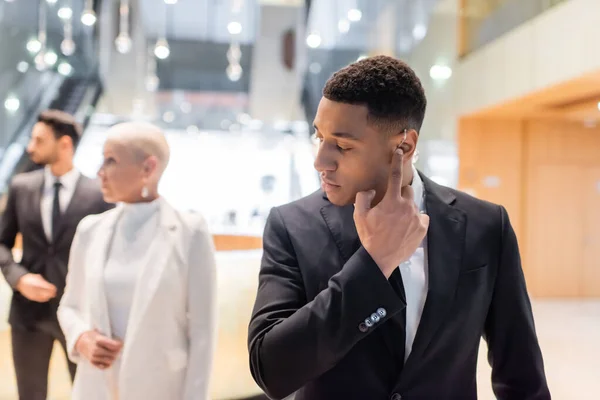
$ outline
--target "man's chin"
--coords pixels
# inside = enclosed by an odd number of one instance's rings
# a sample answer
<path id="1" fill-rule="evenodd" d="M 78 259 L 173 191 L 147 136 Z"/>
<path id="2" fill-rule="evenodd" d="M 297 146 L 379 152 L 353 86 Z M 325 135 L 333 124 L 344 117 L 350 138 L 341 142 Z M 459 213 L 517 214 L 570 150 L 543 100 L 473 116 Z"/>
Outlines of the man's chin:
<path id="1" fill-rule="evenodd" d="M 344 206 L 355 203 L 354 202 L 354 198 L 352 198 L 347 195 L 345 195 L 341 193 L 328 193 L 326 192 L 327 197 L 330 203 L 331 203 L 337 206 Z"/>

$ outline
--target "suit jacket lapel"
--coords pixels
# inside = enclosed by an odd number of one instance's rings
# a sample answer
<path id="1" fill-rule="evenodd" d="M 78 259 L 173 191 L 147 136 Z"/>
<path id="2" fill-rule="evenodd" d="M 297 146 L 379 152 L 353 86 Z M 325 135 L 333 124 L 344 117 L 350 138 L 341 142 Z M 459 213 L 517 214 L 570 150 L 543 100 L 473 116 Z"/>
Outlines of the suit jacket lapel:
<path id="1" fill-rule="evenodd" d="M 459 275 L 464 247 L 466 222 L 465 213 L 451 205 L 455 199 L 454 195 L 448 190 L 423 177 L 426 195 L 425 200 L 427 214 L 430 216 L 430 224 L 427 236 L 427 258 L 429 277 L 429 286 L 426 301 L 411 353 L 405 367 L 406 373 L 410 373 L 414 364 L 423 359 L 429 345 L 445 320 L 449 318 L 448 309 L 452 304 Z"/>
<path id="2" fill-rule="evenodd" d="M 94 234 L 92 245 L 94 257 L 90 267 L 90 293 L 91 301 L 89 302 L 93 316 L 92 321 L 97 321 L 98 325 L 93 327 L 106 336 L 112 337 L 112 329 L 111 329 L 107 302 L 104 285 L 104 271 L 110 250 L 110 246 L 114 233 L 115 228 L 121 212 L 118 210 L 112 213 L 103 221 Z"/>
<path id="3" fill-rule="evenodd" d="M 159 237 L 156 243 L 160 243 L 160 245 L 153 246 L 147 258 L 150 262 L 143 266 L 138 277 L 134 294 L 127 330 L 127 342 L 134 342 L 142 320 L 146 312 L 149 312 L 148 307 L 152 301 L 164 274 L 175 251 L 176 254 L 182 254 L 181 244 L 181 240 L 177 240 L 176 236 L 180 228 L 178 221 L 173 209 L 164 200 L 160 199 L 159 211 L 160 215 Z M 125 347 L 123 355 L 123 364 L 125 364 L 129 353 L 129 347 Z"/>
<path id="4" fill-rule="evenodd" d="M 354 209 L 353 205 L 349 205 L 340 207 L 328 202 L 325 206 L 321 208 L 321 213 L 342 256 L 343 262 L 340 266 L 340 269 L 359 248 L 361 244 L 355 226 L 353 216 Z"/>
<path id="5" fill-rule="evenodd" d="M 70 201 L 60 219 L 59 222 L 56 233 L 54 235 L 59 241 L 61 237 L 64 237 L 63 232 L 65 228 L 67 219 L 80 207 L 88 205 L 86 199 L 86 178 L 82 175 L 80 175 L 77 181 L 74 192 Z"/>
<path id="6" fill-rule="evenodd" d="M 31 211 L 31 220 L 37 232 L 44 241 L 48 244 L 48 239 L 45 232 L 42 218 L 41 209 L 41 205 L 42 195 L 44 188 L 44 177 L 43 170 L 41 170 L 38 175 L 36 179 L 32 188 L 31 205 L 30 209 Z"/>
<path id="7" fill-rule="evenodd" d="M 337 267 L 335 273 L 339 272 L 348 260 L 360 247 L 361 243 L 357 233 L 353 217 L 354 205 L 339 207 L 328 202 L 325 206 L 321 208 L 321 213 L 340 252 L 342 261 Z M 403 357 L 405 344 L 399 338 L 402 336 L 397 333 L 405 328 L 405 323 L 401 314 L 398 313 L 377 329 L 373 334 L 381 334 L 387 346 L 391 353 L 396 355 L 400 363 L 404 361 Z"/>

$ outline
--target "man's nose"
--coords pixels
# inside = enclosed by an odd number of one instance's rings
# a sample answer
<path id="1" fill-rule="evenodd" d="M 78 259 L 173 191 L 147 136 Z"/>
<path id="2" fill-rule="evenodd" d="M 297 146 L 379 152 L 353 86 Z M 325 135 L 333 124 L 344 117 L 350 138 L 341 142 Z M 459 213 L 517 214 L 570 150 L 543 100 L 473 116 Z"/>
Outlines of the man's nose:
<path id="1" fill-rule="evenodd" d="M 317 171 L 321 173 L 327 171 L 332 171 L 336 169 L 336 164 L 333 158 L 321 144 L 318 150 L 314 163 L 314 167 Z"/>

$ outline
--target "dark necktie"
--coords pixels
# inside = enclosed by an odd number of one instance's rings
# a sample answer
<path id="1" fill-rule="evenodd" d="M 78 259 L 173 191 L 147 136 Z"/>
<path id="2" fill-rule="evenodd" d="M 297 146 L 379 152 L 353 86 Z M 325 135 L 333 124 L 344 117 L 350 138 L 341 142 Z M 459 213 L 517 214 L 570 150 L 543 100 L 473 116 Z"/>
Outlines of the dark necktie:
<path id="1" fill-rule="evenodd" d="M 62 185 L 60 181 L 57 180 L 54 184 L 54 195 L 52 213 L 52 238 L 54 243 L 56 240 L 56 236 L 58 229 L 59 222 L 61 217 L 60 202 L 59 196 Z"/>

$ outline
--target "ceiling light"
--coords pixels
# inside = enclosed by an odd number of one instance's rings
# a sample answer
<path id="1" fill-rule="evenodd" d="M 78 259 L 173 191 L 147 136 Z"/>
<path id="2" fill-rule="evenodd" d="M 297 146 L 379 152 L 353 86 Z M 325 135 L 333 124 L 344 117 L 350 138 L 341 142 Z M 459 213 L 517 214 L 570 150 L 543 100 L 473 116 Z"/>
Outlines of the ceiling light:
<path id="1" fill-rule="evenodd" d="M 227 27 L 228 30 L 230 34 L 235 35 L 240 34 L 242 31 L 242 25 L 238 22 L 233 21 L 235 22 L 230 22 Z"/>
<path id="2" fill-rule="evenodd" d="M 169 5 L 172 5 L 177 4 L 178 0 L 164 0 L 165 3 Z"/>
<path id="3" fill-rule="evenodd" d="M 158 39 L 154 49 L 154 53 L 157 58 L 161 59 L 165 59 L 169 57 L 170 53 L 170 49 L 168 43 L 166 39 Z"/>
<path id="4" fill-rule="evenodd" d="M 42 45 L 40 41 L 36 38 L 32 39 L 31 39 L 27 42 L 26 47 L 29 52 L 34 54 L 39 52 L 41 49 Z"/>
<path id="5" fill-rule="evenodd" d="M 58 58 L 57 54 L 53 51 L 48 51 L 44 56 L 44 61 L 48 66 L 52 66 L 55 65 L 58 59 Z"/>
<path id="6" fill-rule="evenodd" d="M 307 37 L 306 41 L 307 45 L 312 48 L 318 48 L 320 45 L 322 41 L 321 36 L 317 33 L 312 33 Z"/>
<path id="7" fill-rule="evenodd" d="M 70 7 L 62 7 L 58 10 L 57 14 L 61 19 L 66 20 L 71 19 L 73 11 L 72 10 Z"/>
<path id="8" fill-rule="evenodd" d="M 22 73 L 26 73 L 29 68 L 29 64 L 27 62 L 23 61 L 22 61 L 17 64 L 17 70 Z"/>
<path id="9" fill-rule="evenodd" d="M 421 40 L 426 36 L 427 32 L 427 27 L 423 24 L 417 24 L 413 29 L 412 33 L 414 38 L 418 41 Z"/>
<path id="10" fill-rule="evenodd" d="M 15 112 L 19 109 L 20 105 L 20 102 L 18 98 L 12 94 L 10 94 L 5 100 L 4 105 L 5 109 L 10 112 Z"/>
<path id="11" fill-rule="evenodd" d="M 228 77 L 228 79 L 232 81 L 233 82 L 239 81 L 241 77 L 243 72 L 242 68 L 239 64 L 235 64 L 233 65 L 229 65 L 226 69 L 226 73 Z"/>
<path id="12" fill-rule="evenodd" d="M 239 46 L 239 44 L 233 43 L 232 43 L 229 48 L 227 52 L 227 58 L 230 64 L 238 64 L 241 58 L 241 50 Z"/>
<path id="13" fill-rule="evenodd" d="M 340 33 L 346 33 L 349 31 L 350 27 L 350 23 L 348 20 L 344 19 L 343 19 L 338 22 L 338 29 Z"/>
<path id="14" fill-rule="evenodd" d="M 15 0 L 6 0 L 4 1 L 10 3 L 14 1 Z"/>
<path id="15" fill-rule="evenodd" d="M 356 9 L 352 9 L 350 10 L 349 10 L 347 15 L 349 20 L 353 22 L 357 22 L 361 20 L 362 16 L 362 12 L 360 10 Z"/>
<path id="16" fill-rule="evenodd" d="M 132 42 L 131 38 L 129 34 L 125 32 L 123 32 L 119 34 L 115 40 L 115 46 L 118 52 L 122 54 L 126 54 L 130 52 L 132 47 Z"/>
<path id="17" fill-rule="evenodd" d="M 66 76 L 70 76 L 73 70 L 72 66 L 69 63 L 65 62 L 61 62 L 58 67 L 58 71 L 61 75 Z"/>
<path id="18" fill-rule="evenodd" d="M 96 15 L 94 11 L 90 9 L 83 11 L 81 18 L 81 22 L 85 25 L 88 26 L 92 26 L 96 23 L 97 19 Z"/>
<path id="19" fill-rule="evenodd" d="M 45 54 L 46 54 L 45 50 L 42 50 L 35 56 L 34 61 L 37 70 L 40 71 L 45 71 L 48 66 L 45 60 Z"/>
<path id="20" fill-rule="evenodd" d="M 60 46 L 61 50 L 62 53 L 66 56 L 70 56 L 74 54 L 76 47 L 75 42 L 71 39 L 67 38 L 62 41 Z"/>
<path id="21" fill-rule="evenodd" d="M 449 66 L 443 65 L 435 65 L 431 67 L 430 72 L 430 77 L 436 81 L 445 80 L 449 79 L 452 75 L 452 70 Z"/>
<path id="22" fill-rule="evenodd" d="M 54 5 L 55 3 L 56 5 L 57 0 L 46 0 L 48 4 Z"/>

